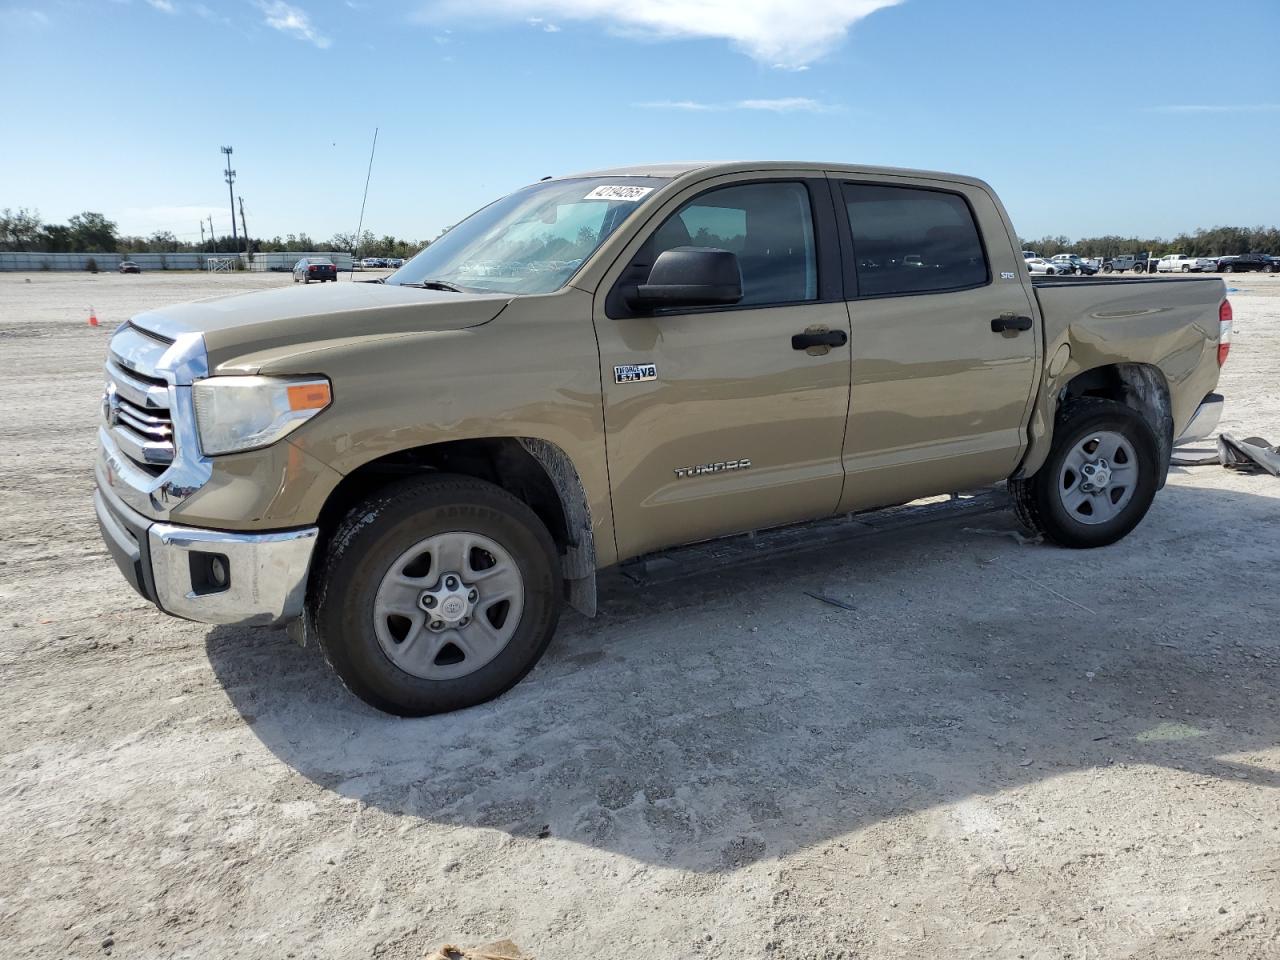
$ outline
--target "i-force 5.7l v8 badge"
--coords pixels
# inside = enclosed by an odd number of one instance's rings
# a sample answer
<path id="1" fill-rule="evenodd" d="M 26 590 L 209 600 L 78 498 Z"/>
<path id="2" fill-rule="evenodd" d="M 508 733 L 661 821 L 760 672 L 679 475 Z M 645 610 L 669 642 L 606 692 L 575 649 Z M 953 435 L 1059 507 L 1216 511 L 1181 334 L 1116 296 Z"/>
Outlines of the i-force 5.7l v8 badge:
<path id="1" fill-rule="evenodd" d="M 615 366 L 615 382 L 620 384 L 647 381 L 652 381 L 657 379 L 656 365 L 651 363 L 645 364 L 628 364 Z"/>

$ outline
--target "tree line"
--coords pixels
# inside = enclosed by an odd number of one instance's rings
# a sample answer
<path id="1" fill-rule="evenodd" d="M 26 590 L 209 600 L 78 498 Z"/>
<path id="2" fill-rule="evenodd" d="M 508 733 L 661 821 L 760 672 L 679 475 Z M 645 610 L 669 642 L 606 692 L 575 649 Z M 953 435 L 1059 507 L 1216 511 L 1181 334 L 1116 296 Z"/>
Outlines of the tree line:
<path id="1" fill-rule="evenodd" d="M 1065 236 L 1048 236 L 1035 240 L 1020 238 L 1023 248 L 1047 257 L 1062 253 L 1075 253 L 1085 257 L 1110 258 L 1127 254 L 1150 253 L 1157 256 L 1167 253 L 1179 253 L 1197 257 L 1216 257 L 1258 252 L 1270 254 L 1280 254 L 1280 228 L 1259 226 L 1252 228 L 1219 226 L 1208 229 L 1201 228 L 1190 233 L 1182 232 L 1172 239 L 1159 238 L 1125 237 L 1114 235 L 1073 240 Z"/>
<path id="2" fill-rule="evenodd" d="M 147 237 L 120 234 L 116 224 L 97 212 L 87 211 L 70 218 L 66 224 L 44 224 L 36 210 L 4 208 L 0 213 L 0 251 L 102 253 L 246 252 L 245 238 L 226 235 L 207 239 L 204 244 L 180 239 L 170 231 L 158 231 Z M 1220 226 L 1181 233 L 1174 238 L 1105 236 L 1072 240 L 1066 236 L 1046 236 L 1037 240 L 1019 238 L 1024 248 L 1049 258 L 1061 252 L 1103 258 L 1147 252 L 1157 255 L 1174 252 L 1195 256 L 1223 256 L 1257 252 L 1280 254 L 1280 228 Z M 317 240 L 305 233 L 250 238 L 247 252 L 342 252 L 374 257 L 411 257 L 431 243 L 426 240 L 409 241 L 389 235 L 379 237 L 367 230 L 361 234 L 338 232 L 326 240 Z"/>
<path id="3" fill-rule="evenodd" d="M 37 211 L 20 208 L 16 211 L 6 208 L 0 211 L 0 251 L 43 253 L 156 253 L 309 252 L 354 253 L 358 249 L 360 256 L 409 258 L 425 248 L 430 240 L 409 241 L 389 235 L 379 237 L 367 230 L 360 234 L 339 232 L 326 240 L 316 240 L 305 233 L 250 238 L 247 245 L 244 237 L 234 238 L 230 235 L 208 238 L 203 243 L 180 239 L 170 231 L 158 231 L 146 237 L 120 234 L 117 224 L 100 213 L 87 211 L 70 218 L 66 224 L 45 224 Z"/>

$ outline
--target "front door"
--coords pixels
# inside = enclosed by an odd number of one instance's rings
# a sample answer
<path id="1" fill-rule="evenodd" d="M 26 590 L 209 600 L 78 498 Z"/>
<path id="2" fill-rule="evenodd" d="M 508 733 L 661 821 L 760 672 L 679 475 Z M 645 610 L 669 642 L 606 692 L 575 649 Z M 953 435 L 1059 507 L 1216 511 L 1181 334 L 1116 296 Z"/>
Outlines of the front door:
<path id="1" fill-rule="evenodd" d="M 850 409 L 844 455 L 847 477 L 840 510 L 864 509 L 991 483 L 1011 475 L 1025 450 L 1027 421 L 1040 367 L 1040 332 L 1024 266 L 1002 212 L 989 192 L 975 185 L 904 179 L 845 180 L 834 177 L 846 251 L 852 358 Z"/>
<path id="2" fill-rule="evenodd" d="M 603 281 L 595 306 L 595 323 L 601 354 L 608 463 L 619 557 L 624 559 L 668 546 L 833 513 L 840 498 L 843 476 L 841 456 L 849 394 L 848 314 L 843 300 L 836 229 L 828 185 L 820 174 L 799 172 L 751 179 L 721 178 L 674 197 L 652 222 L 660 225 L 637 237 Z M 743 300 L 734 306 L 637 313 L 619 292 L 645 278 L 659 252 L 689 245 L 730 250 L 737 255 L 743 282 Z"/>

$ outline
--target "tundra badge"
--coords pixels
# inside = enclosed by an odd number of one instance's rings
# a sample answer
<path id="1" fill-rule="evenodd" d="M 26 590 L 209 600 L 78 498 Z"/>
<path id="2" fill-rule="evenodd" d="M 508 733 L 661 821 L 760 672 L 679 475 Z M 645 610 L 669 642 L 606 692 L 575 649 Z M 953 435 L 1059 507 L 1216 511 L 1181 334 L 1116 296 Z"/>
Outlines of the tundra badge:
<path id="1" fill-rule="evenodd" d="M 615 366 L 615 382 L 619 384 L 657 380 L 656 364 L 648 363 L 646 364 L 628 364 Z"/>
<path id="2" fill-rule="evenodd" d="M 708 474 L 746 469 L 752 466 L 751 460 L 747 458 L 736 459 L 674 469 L 677 478 L 686 478 Z"/>

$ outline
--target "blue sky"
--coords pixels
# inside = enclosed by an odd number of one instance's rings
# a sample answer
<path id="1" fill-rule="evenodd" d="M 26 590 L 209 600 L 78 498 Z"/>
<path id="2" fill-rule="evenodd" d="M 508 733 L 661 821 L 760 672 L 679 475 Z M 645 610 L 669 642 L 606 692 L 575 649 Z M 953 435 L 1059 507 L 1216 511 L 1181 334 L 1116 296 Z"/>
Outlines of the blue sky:
<path id="1" fill-rule="evenodd" d="M 0 111 L 0 207 L 36 207 L 49 222 L 89 209 L 101 211 L 130 233 L 167 229 L 190 239 L 210 212 L 220 233 L 230 226 L 220 144 L 231 144 L 252 233 L 309 232 L 316 240 L 356 228 L 372 129 L 381 128 L 364 226 L 378 233 L 426 239 L 494 197 L 543 176 L 629 162 L 668 159 L 820 159 L 942 169 L 982 176 L 996 186 L 1023 236 L 1173 233 L 1198 226 L 1280 223 L 1280 0 L 1233 0 L 1228 9 L 1202 0 L 1073 3 L 1020 0 L 535 0 L 44 0 L 0 1 L 0 53 L 8 87 Z"/>

